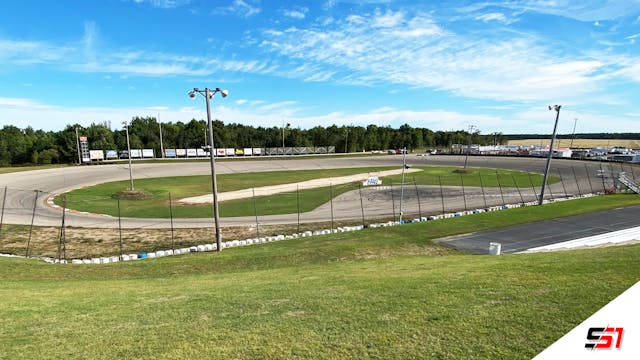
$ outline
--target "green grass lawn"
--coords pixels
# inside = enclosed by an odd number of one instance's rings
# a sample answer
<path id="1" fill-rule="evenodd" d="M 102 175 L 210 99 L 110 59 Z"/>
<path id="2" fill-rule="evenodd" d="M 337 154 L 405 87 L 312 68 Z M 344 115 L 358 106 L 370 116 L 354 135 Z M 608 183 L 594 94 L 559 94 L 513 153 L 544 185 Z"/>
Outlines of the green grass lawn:
<path id="1" fill-rule="evenodd" d="M 169 196 L 172 200 L 211 193 L 210 176 L 186 176 L 134 180 L 134 185 L 137 190 L 144 190 L 149 194 L 149 198 L 142 200 L 120 200 L 120 214 L 125 217 L 170 218 Z M 253 216 L 257 207 L 259 215 L 297 213 L 299 204 L 301 212 L 309 211 L 329 201 L 332 197 L 359 188 L 357 183 L 336 185 L 331 189 L 327 187 L 312 189 L 301 189 L 298 193 L 294 192 L 258 197 L 255 202 L 252 198 L 235 200 L 220 203 L 220 213 L 222 217 L 241 216 Z M 456 173 L 457 167 L 417 167 L 423 171 L 405 175 L 405 182 L 421 185 L 438 185 L 440 181 L 445 185 L 465 186 L 506 187 L 517 185 L 522 188 L 530 189 L 532 185 L 539 186 L 542 182 L 542 175 L 504 170 L 498 170 L 481 168 L 473 169 L 467 174 Z M 318 178 L 335 177 L 361 173 L 397 169 L 397 167 L 377 167 L 373 168 L 352 168 L 229 174 L 218 175 L 218 191 L 221 192 L 288 183 L 294 183 Z M 118 216 L 118 207 L 113 195 L 128 188 L 129 181 L 118 181 L 75 190 L 67 194 L 67 207 L 78 210 Z M 173 201 L 171 210 L 175 218 L 211 217 L 211 205 L 180 205 Z M 400 184 L 401 174 L 384 178 L 385 184 Z M 58 205 L 64 204 L 59 195 L 55 200 Z M 549 183 L 557 182 L 559 178 L 549 177 Z"/>
<path id="2" fill-rule="evenodd" d="M 98 266 L 52 265 L 34 261 L 0 258 L 0 346 L 3 358 L 102 358 L 213 359 L 284 358 L 302 359 L 373 358 L 387 359 L 440 358 L 529 359 L 636 282 L 640 276 L 640 245 L 524 255 L 483 256 L 469 255 L 436 245 L 431 239 L 458 231 L 465 223 L 498 223 L 510 214 L 530 219 L 544 215 L 537 207 L 431 222 L 300 239 L 208 253 Z M 636 196 L 615 196 L 598 198 L 610 206 L 632 204 Z M 574 211 L 563 203 L 544 205 L 545 213 Z M 593 199 L 587 199 L 574 208 L 599 208 Z"/>

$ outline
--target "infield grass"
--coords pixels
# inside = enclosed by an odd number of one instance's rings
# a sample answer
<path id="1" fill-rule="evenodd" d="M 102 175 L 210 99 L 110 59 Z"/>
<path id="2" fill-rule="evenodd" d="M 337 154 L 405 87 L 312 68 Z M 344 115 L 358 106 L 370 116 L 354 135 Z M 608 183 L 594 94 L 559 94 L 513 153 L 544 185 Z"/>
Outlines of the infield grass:
<path id="1" fill-rule="evenodd" d="M 137 190 L 143 190 L 149 194 L 149 198 L 142 200 L 120 200 L 120 215 L 124 217 L 167 218 L 171 216 L 178 218 L 199 218 L 211 216 L 211 204 L 183 205 L 176 202 L 178 199 L 211 193 L 211 181 L 209 176 L 186 176 L 182 177 L 169 177 L 135 180 L 134 185 Z M 222 217 L 253 216 L 257 211 L 261 215 L 269 215 L 293 213 L 310 211 L 327 202 L 333 197 L 358 188 L 357 182 L 335 186 L 295 191 L 267 196 L 242 199 L 221 202 L 219 210 Z M 464 183 L 465 186 L 506 187 L 517 185 L 522 188 L 531 188 L 532 184 L 538 187 L 542 182 L 542 175 L 513 171 L 476 168 L 465 174 L 457 174 L 458 167 L 417 167 L 423 171 L 407 174 L 404 182 L 408 184 L 414 181 L 419 185 L 438 185 L 441 181 L 442 185 L 459 186 Z M 247 189 L 254 187 L 292 183 L 321 178 L 334 177 L 395 169 L 398 167 L 375 167 L 373 168 L 352 168 L 229 174 L 222 174 L 217 177 L 219 192 Z M 118 205 L 113 195 L 128 188 L 129 181 L 118 181 L 74 190 L 66 194 L 66 207 L 77 210 L 118 216 Z M 383 178 L 384 184 L 400 184 L 401 174 Z M 55 201 L 58 205 L 63 205 L 63 199 L 59 195 Z M 559 178 L 550 176 L 549 183 L 557 182 Z M 170 195 L 172 200 L 172 208 L 168 207 Z"/>
<path id="2" fill-rule="evenodd" d="M 511 214 L 540 211 L 535 207 L 438 221 L 286 241 L 208 253 L 96 266 L 62 266 L 18 259 L 0 258 L 0 345 L 3 359 L 62 358 L 246 359 L 250 358 L 329 359 L 371 358 L 388 359 L 427 358 L 450 359 L 530 359 L 637 281 L 640 276 L 640 245 L 635 245 L 549 253 L 493 256 L 469 255 L 434 244 L 431 239 L 456 231 L 462 222 L 492 221 Z M 564 207 L 565 203 L 544 205 L 547 214 Z M 609 202 L 632 197 L 604 197 Z M 579 200 L 591 205 L 592 199 Z"/>

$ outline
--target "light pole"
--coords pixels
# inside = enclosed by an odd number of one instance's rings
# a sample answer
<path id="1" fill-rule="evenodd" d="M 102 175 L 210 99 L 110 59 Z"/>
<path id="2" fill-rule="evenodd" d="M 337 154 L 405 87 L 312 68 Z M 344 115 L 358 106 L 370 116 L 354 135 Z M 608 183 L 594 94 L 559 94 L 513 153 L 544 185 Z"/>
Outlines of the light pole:
<path id="1" fill-rule="evenodd" d="M 575 138 L 575 132 L 578 119 L 576 118 L 574 118 L 574 124 L 572 134 L 572 138 L 570 144 L 570 148 L 573 148 L 573 142 Z"/>
<path id="2" fill-rule="evenodd" d="M 195 98 L 196 94 L 197 93 L 204 96 L 206 105 L 208 126 L 208 130 L 210 150 L 210 157 L 211 177 L 213 197 L 213 212 L 215 227 L 216 251 L 221 251 L 221 236 L 219 214 L 216 176 L 215 167 L 213 129 L 211 116 L 210 101 L 216 93 L 220 93 L 222 97 L 228 96 L 228 90 L 222 90 L 219 88 L 212 89 L 206 88 L 203 90 L 195 88 L 188 93 L 191 98 Z"/>
<path id="3" fill-rule="evenodd" d="M 134 186 L 132 174 L 132 173 L 131 150 L 130 145 L 128 127 L 129 123 L 127 121 L 123 121 L 122 123 L 124 127 L 126 132 L 126 136 L 128 153 L 129 168 L 130 182 L 130 191 L 134 191 Z"/>
<path id="4" fill-rule="evenodd" d="M 77 147 L 78 159 L 78 165 L 82 165 L 82 161 L 81 157 L 80 146 L 78 130 L 78 129 L 77 125 L 75 128 L 76 136 Z"/>
<path id="5" fill-rule="evenodd" d="M 472 140 L 471 137 L 472 132 L 475 130 L 475 126 L 473 125 L 469 125 L 468 129 L 469 135 L 468 145 L 467 145 L 465 158 L 464 167 L 465 171 L 467 167 L 468 153 L 469 155 L 469 153 Z"/>
<path id="6" fill-rule="evenodd" d="M 161 158 L 164 158 L 165 156 L 164 152 L 163 141 L 162 126 L 160 120 L 160 115 L 158 114 L 159 135 L 161 152 Z"/>
<path id="7" fill-rule="evenodd" d="M 538 200 L 538 205 L 543 205 L 543 200 L 545 189 L 547 182 L 548 173 L 550 168 L 550 164 L 553 153 L 553 147 L 556 134 L 559 116 L 561 105 L 554 105 L 549 107 L 547 109 L 556 111 L 556 115 L 555 122 L 551 139 L 549 151 L 547 159 L 546 164 L 540 196 Z"/>
<path id="8" fill-rule="evenodd" d="M 402 168 L 402 173 L 401 188 L 400 207 L 400 211 L 399 221 L 401 225 L 403 221 L 403 211 L 402 204 L 403 206 L 404 189 L 405 171 L 408 167 L 406 163 L 406 148 L 405 146 L 402 150 L 402 163 L 403 161 Z"/>

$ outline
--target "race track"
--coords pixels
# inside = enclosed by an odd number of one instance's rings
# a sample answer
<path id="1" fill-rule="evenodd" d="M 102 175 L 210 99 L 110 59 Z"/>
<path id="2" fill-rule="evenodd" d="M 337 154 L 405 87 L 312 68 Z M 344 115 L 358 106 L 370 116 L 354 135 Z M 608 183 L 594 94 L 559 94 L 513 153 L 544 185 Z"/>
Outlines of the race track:
<path id="1" fill-rule="evenodd" d="M 73 189 L 105 182 L 128 180 L 129 175 L 128 165 L 104 165 L 73 167 L 0 174 L 0 186 L 24 191 L 7 192 L 3 222 L 10 224 L 33 224 L 39 226 L 60 226 L 62 210 L 47 205 L 47 197 Z M 483 189 L 471 187 L 443 187 L 443 194 L 438 186 L 415 186 L 408 182 L 403 192 L 403 212 L 409 216 L 415 216 L 419 212 L 424 215 L 475 208 L 534 200 L 540 189 L 506 188 Z M 309 169 L 387 166 L 402 166 L 402 158 L 399 154 L 378 156 L 346 157 L 323 157 L 291 159 L 232 160 L 218 161 L 215 166 L 218 174 L 285 170 L 290 171 Z M 561 174 L 563 181 L 551 186 L 544 197 L 549 198 L 581 193 L 603 192 L 603 179 L 597 176 L 602 164 L 596 162 L 553 159 L 551 174 L 557 176 Z M 209 162 L 181 162 L 133 163 L 134 179 L 192 175 L 207 175 L 211 172 Z M 327 203 L 312 211 L 300 215 L 300 222 L 328 221 L 332 216 L 336 219 L 356 219 L 362 216 L 360 193 L 351 191 L 335 198 L 333 208 Z M 367 218 L 389 217 L 399 211 L 400 187 L 367 188 L 363 192 Z M 539 158 L 469 156 L 468 166 L 517 170 L 538 173 L 544 173 L 545 159 Z M 76 227 L 111 228 L 117 226 L 118 219 L 108 216 L 67 212 L 65 221 L 66 225 Z M 406 163 L 416 166 L 430 165 L 463 166 L 465 156 L 431 156 L 421 157 L 409 155 Z M 169 219 L 122 218 L 122 228 L 169 228 Z M 177 228 L 211 227 L 212 218 L 185 218 L 174 220 L 173 226 Z M 259 224 L 279 224 L 294 223 L 298 221 L 298 214 L 260 216 Z M 221 218 L 221 226 L 245 225 L 256 221 L 253 217 Z M 615 171 L 620 171 L 620 164 L 605 164 L 605 170 L 613 165 Z M 37 193 L 36 214 L 33 218 L 34 197 Z M 630 171 L 630 165 L 625 165 L 621 170 Z"/>

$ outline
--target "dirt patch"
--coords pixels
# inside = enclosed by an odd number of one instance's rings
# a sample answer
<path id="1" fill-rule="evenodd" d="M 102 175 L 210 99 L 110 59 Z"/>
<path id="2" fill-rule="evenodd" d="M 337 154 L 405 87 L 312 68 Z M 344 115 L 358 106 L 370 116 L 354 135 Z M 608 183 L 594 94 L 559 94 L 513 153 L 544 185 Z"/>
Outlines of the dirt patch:
<path id="1" fill-rule="evenodd" d="M 148 252 L 187 247 L 210 243 L 215 243 L 213 227 L 205 228 L 181 229 L 129 229 L 79 228 L 67 227 L 62 233 L 59 227 L 35 227 L 30 231 L 29 226 L 19 225 L 4 225 L 0 234 L 0 253 L 24 256 L 28 253 L 32 257 L 46 257 L 76 259 L 119 255 L 122 243 L 122 254 Z M 238 240 L 317 230 L 332 228 L 330 222 L 304 224 L 274 225 L 262 225 L 256 228 L 254 224 L 244 226 L 222 227 L 223 241 Z M 335 221 L 333 227 L 360 225 L 360 222 L 349 221 Z"/>
<path id="2" fill-rule="evenodd" d="M 112 195 L 113 200 L 114 199 L 121 200 L 143 200 L 147 199 L 151 197 L 151 194 L 148 193 L 142 190 L 123 190 Z"/>

